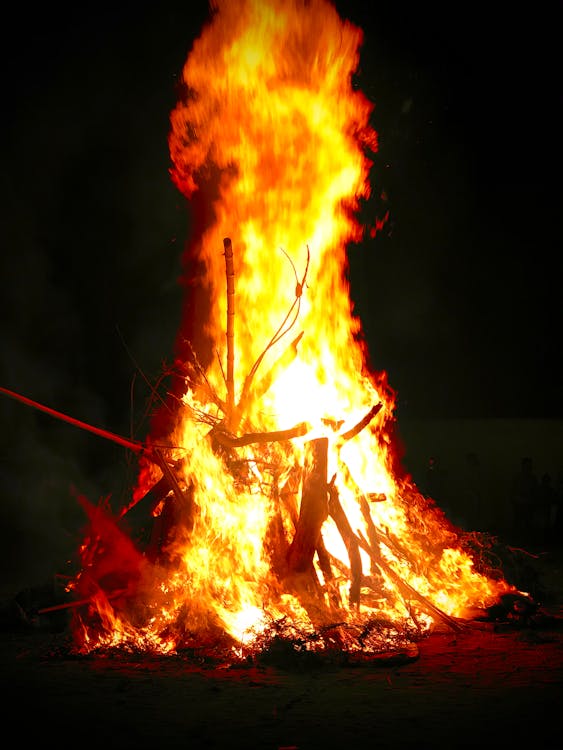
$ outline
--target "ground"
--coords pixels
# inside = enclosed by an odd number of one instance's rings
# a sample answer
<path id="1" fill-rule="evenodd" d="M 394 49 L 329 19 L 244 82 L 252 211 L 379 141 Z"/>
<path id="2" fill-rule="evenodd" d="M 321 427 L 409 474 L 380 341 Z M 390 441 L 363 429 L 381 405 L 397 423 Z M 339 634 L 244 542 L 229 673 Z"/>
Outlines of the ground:
<path id="1" fill-rule="evenodd" d="M 36 628 L 4 627 L 0 637 L 4 675 L 4 730 L 14 733 L 18 743 L 65 742 L 80 748 L 158 748 L 163 747 L 208 748 L 247 748 L 263 750 L 326 748 L 464 748 L 497 745 L 503 748 L 559 748 L 563 663 L 563 582 L 561 554 L 534 559 L 534 574 L 546 597 L 530 620 L 471 622 L 459 632 L 444 628 L 418 641 L 411 650 L 384 655 L 372 663 L 350 664 L 273 658 L 268 662 L 234 666 L 209 665 L 184 655 L 164 658 L 133 655 L 76 657 L 69 653 L 67 632 L 45 632 Z"/>
<path id="2" fill-rule="evenodd" d="M 409 663 L 354 667 L 290 669 L 270 666 L 216 670 L 198 667 L 179 659 L 75 659 L 37 651 L 37 637 L 4 641 L 5 673 L 5 728 L 15 730 L 19 742 L 69 741 L 79 747 L 154 748 L 158 747 L 274 749 L 289 748 L 449 748 L 488 746 L 501 735 L 503 747 L 558 748 L 563 658 L 563 633 L 547 631 L 495 632 L 470 630 L 462 635 L 436 634 L 421 643 L 419 657 Z"/>

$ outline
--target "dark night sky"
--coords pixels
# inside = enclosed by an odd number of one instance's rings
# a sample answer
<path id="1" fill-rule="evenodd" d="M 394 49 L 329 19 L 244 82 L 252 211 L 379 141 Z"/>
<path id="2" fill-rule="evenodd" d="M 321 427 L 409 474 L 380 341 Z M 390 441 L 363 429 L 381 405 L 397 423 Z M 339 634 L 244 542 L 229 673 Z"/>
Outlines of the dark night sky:
<path id="1" fill-rule="evenodd" d="M 398 417 L 563 417 L 560 357 L 561 146 L 560 3 L 539 2 L 529 7 L 479 2 L 444 10 L 444 3 L 339 3 L 336 7 L 366 32 L 358 83 L 375 105 L 373 121 L 381 143 L 373 168 L 374 195 L 365 215 L 390 211 L 390 222 L 375 238 L 349 249 L 352 295 L 362 320 L 374 367 L 386 371 L 399 399 Z M 190 212 L 168 176 L 168 116 L 176 100 L 175 86 L 184 61 L 209 12 L 206 1 L 130 5 L 76 4 L 73 8 L 16 6 L 3 34 L 2 213 L 0 385 L 84 421 L 126 435 L 133 411 L 137 422 L 149 395 L 142 376 L 154 381 L 171 357 L 180 318 L 180 256 L 190 228 Z M 4 422 L 0 456 L 13 491 L 25 495 L 30 454 L 47 498 L 60 475 L 88 490 L 88 480 L 109 490 L 114 475 L 100 476 L 98 467 L 126 461 L 123 450 L 1 396 L 0 415 Z M 55 512 L 65 516 L 64 498 Z"/>

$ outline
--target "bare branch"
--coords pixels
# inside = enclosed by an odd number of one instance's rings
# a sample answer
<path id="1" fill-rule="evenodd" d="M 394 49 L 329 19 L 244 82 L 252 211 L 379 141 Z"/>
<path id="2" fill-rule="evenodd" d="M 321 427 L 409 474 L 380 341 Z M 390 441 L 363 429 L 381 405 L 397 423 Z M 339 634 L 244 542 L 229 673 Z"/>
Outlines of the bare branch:
<path id="1" fill-rule="evenodd" d="M 308 271 L 310 260 L 310 251 L 307 245 L 307 258 L 306 267 L 301 282 L 298 278 L 292 261 L 282 247 L 282 251 L 288 257 L 294 271 L 296 278 L 296 284 L 295 299 L 281 324 L 257 359 L 246 377 L 239 402 L 238 409 L 239 414 L 242 413 L 247 402 L 249 391 L 254 377 L 267 352 L 285 335 L 291 330 L 297 320 L 300 310 L 300 302 Z M 293 312 L 293 319 L 288 323 L 292 314 Z"/>
<path id="2" fill-rule="evenodd" d="M 225 253 L 226 276 L 227 288 L 227 330 L 226 334 L 227 344 L 227 376 L 226 380 L 227 392 L 227 421 L 231 420 L 234 410 L 234 328 L 235 306 L 234 299 L 235 295 L 234 276 L 233 250 L 230 238 L 226 237 L 223 241 Z"/>
<path id="3" fill-rule="evenodd" d="M 271 442 L 279 442 L 306 435 L 310 431 L 311 427 L 306 423 L 298 423 L 300 424 L 286 430 L 258 433 L 248 433 L 240 437 L 235 437 L 218 428 L 212 431 L 211 436 L 220 444 L 228 448 L 234 448 L 241 447 L 252 444 L 261 444 Z"/>
<path id="4" fill-rule="evenodd" d="M 341 442 L 345 442 L 353 438 L 367 426 L 382 408 L 383 404 L 380 402 L 371 408 L 369 412 L 352 428 L 339 436 Z"/>

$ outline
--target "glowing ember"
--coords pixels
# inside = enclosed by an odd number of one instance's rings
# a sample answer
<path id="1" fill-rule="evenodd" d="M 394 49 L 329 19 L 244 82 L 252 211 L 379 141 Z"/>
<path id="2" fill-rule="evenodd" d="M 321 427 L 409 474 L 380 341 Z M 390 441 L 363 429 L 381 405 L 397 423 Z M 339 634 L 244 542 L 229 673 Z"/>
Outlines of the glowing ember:
<path id="1" fill-rule="evenodd" d="M 73 626 L 77 647 L 84 652 L 110 645 L 166 653 L 189 648 L 236 657 L 264 649 L 276 638 L 292 639 L 307 648 L 373 652 L 442 624 L 453 627 L 469 608 L 488 606 L 511 587 L 503 580 L 477 571 L 456 530 L 432 501 L 425 499 L 399 468 L 393 451 L 394 395 L 384 375 L 368 372 L 360 322 L 353 314 L 347 278 L 346 245 L 362 238 L 363 230 L 356 218 L 361 200 L 369 196 L 370 156 L 378 145 L 369 121 L 373 106 L 351 81 L 358 64 L 362 33 L 324 0 L 221 0 L 189 55 L 183 71 L 184 93 L 171 115 L 172 179 L 186 197 L 213 194 L 213 219 L 194 241 L 207 305 L 196 311 L 201 338 L 185 358 L 180 398 L 172 400 L 173 420 L 166 436 L 154 434 L 143 457 L 133 499 L 118 519 L 84 501 L 91 523 L 82 550 L 82 570 L 72 585 L 83 606 L 75 608 Z M 153 536 L 140 550 L 123 530 L 130 508 L 152 496 Z"/>

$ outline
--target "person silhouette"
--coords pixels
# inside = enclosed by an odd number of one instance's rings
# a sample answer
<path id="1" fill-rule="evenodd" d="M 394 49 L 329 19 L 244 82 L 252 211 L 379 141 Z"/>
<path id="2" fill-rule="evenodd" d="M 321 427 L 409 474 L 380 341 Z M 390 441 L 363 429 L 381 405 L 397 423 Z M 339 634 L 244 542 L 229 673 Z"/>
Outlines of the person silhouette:
<path id="1" fill-rule="evenodd" d="M 536 519 L 536 526 L 543 541 L 553 541 L 555 523 L 558 507 L 558 498 L 556 488 L 549 473 L 545 471 L 540 480 L 538 490 L 538 497 Z"/>
<path id="2" fill-rule="evenodd" d="M 436 502 L 446 514 L 449 518 L 451 515 L 451 508 L 448 501 L 446 485 L 446 473 L 442 466 L 438 456 L 433 455 L 429 456 L 426 468 L 424 486 L 424 494 Z"/>
<path id="3" fill-rule="evenodd" d="M 463 480 L 464 507 L 469 523 L 476 529 L 482 528 L 484 519 L 483 517 L 485 512 L 483 494 L 481 466 L 477 453 L 474 451 L 469 451 L 465 457 L 465 462 Z"/>
<path id="4" fill-rule="evenodd" d="M 521 458 L 520 469 L 513 478 L 511 489 L 512 529 L 517 536 L 521 538 L 528 536 L 534 519 L 538 497 L 539 483 L 536 475 L 532 458 L 526 456 Z"/>

